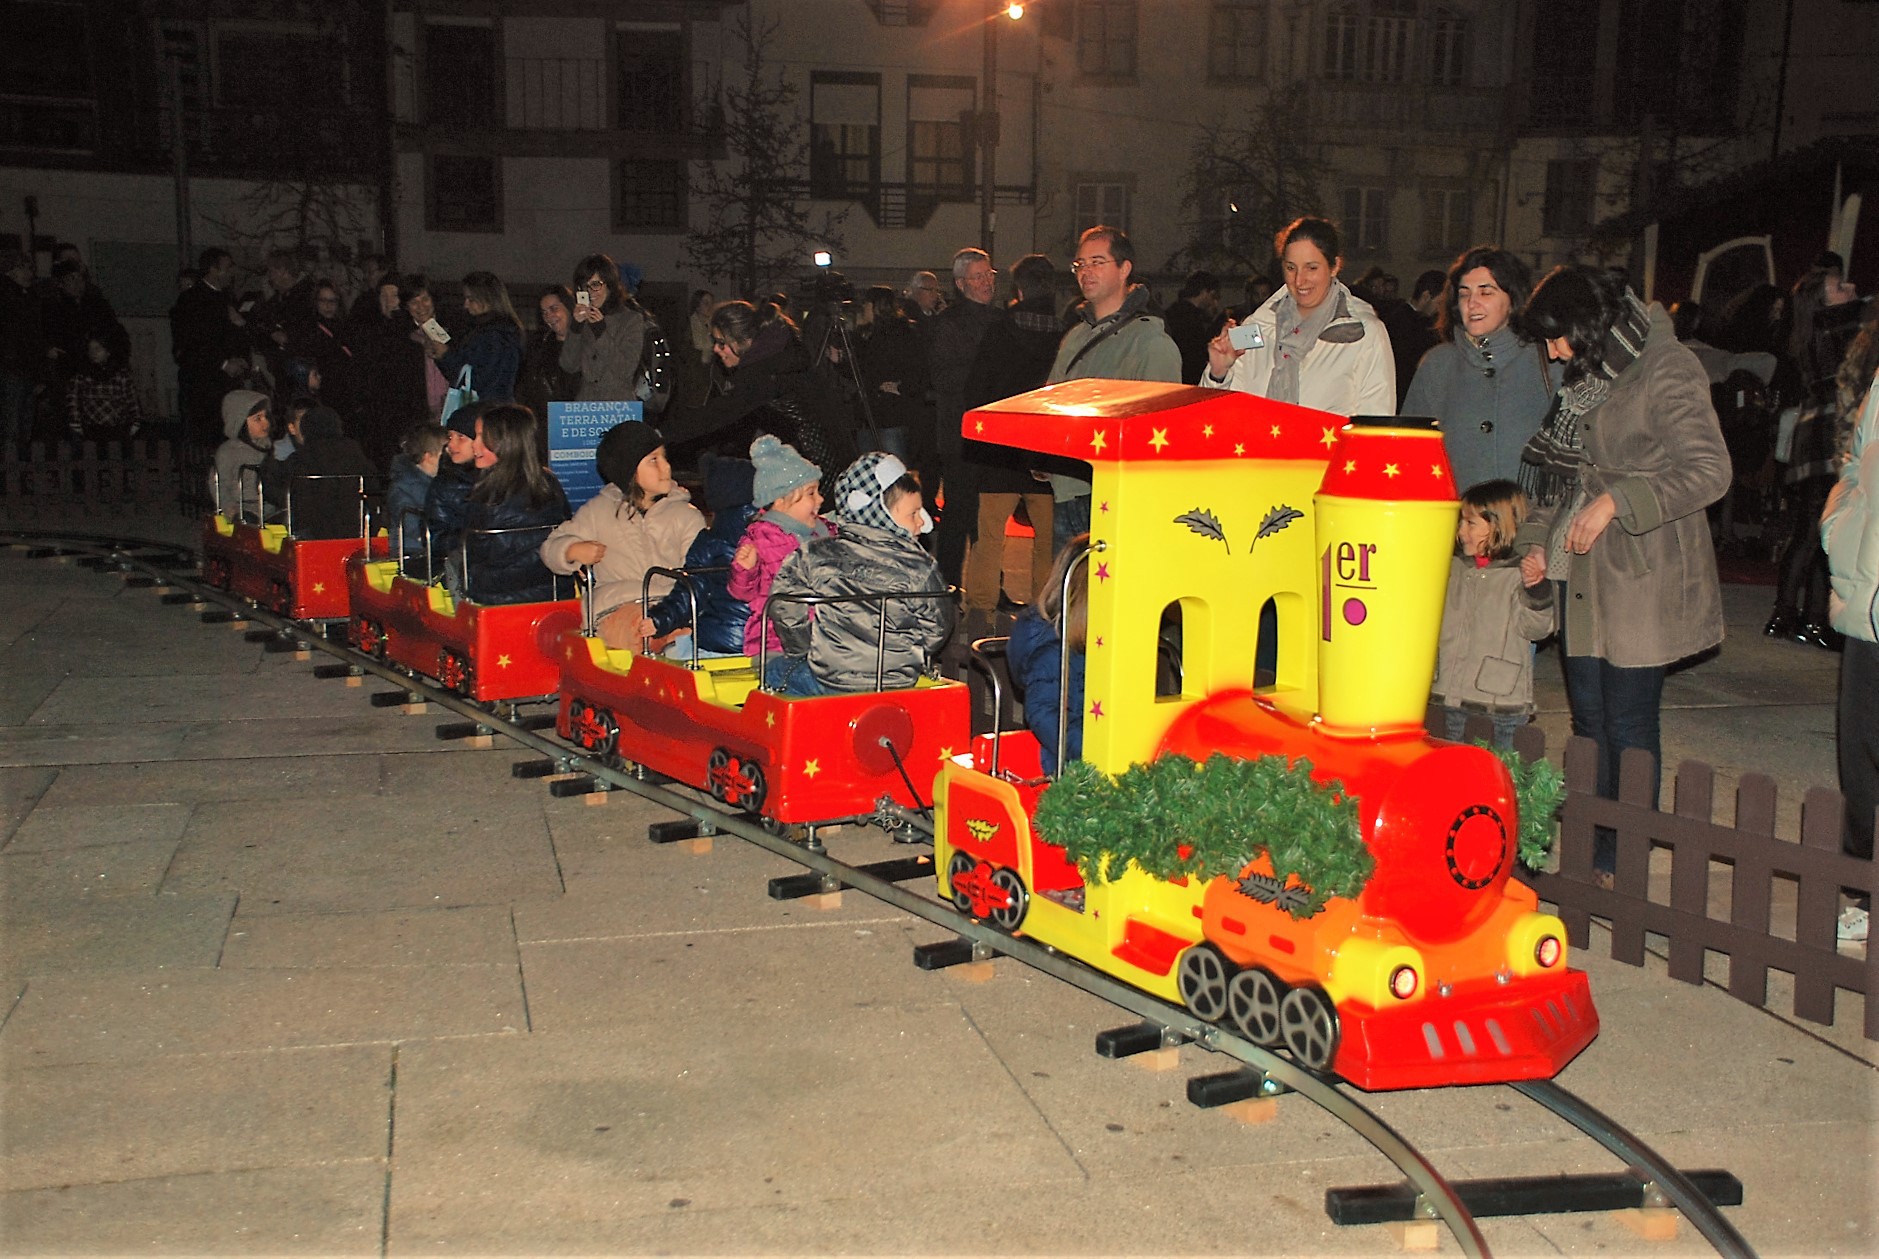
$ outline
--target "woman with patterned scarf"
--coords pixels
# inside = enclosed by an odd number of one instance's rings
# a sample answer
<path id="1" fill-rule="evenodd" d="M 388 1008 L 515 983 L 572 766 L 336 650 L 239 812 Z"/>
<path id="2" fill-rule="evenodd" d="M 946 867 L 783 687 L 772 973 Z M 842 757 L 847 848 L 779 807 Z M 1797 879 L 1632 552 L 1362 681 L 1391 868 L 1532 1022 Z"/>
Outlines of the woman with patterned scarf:
<path id="1" fill-rule="evenodd" d="M 1728 491 L 1732 471 L 1702 365 L 1675 337 L 1669 316 L 1657 304 L 1646 308 L 1619 278 L 1602 269 L 1576 263 L 1556 268 L 1536 288 L 1523 313 L 1523 326 L 1567 371 L 1550 413 L 1523 453 L 1520 480 L 1535 506 L 1516 538 L 1526 584 L 1557 581 L 1562 653 L 1574 734 L 1593 738 L 1599 747 L 1598 792 L 1614 799 L 1622 750 L 1641 747 L 1653 756 L 1652 804 L 1661 778 L 1660 705 L 1667 666 L 1720 644 L 1724 629 L 1715 557 L 1704 509 Z M 1604 882 L 1615 867 L 1615 838 L 1602 831 L 1594 860 Z"/>

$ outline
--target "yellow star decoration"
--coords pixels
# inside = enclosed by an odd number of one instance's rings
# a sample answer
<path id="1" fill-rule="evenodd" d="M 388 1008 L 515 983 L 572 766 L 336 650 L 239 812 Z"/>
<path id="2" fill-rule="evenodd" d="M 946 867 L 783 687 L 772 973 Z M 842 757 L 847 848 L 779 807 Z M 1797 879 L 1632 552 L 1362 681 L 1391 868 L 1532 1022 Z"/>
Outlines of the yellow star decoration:
<path id="1" fill-rule="evenodd" d="M 497 664 L 499 668 L 506 668 L 510 667 L 511 661 L 511 657 L 506 654 L 498 656 Z"/>
<path id="2" fill-rule="evenodd" d="M 1234 450 L 1234 454 L 1237 456 L 1243 456 L 1245 452 L 1245 447 L 1243 443 L 1236 443 Z"/>
<path id="3" fill-rule="evenodd" d="M 1336 438 L 1335 430 L 1332 428 L 1325 428 L 1322 432 L 1321 441 L 1327 448 L 1335 444 Z"/>
<path id="4" fill-rule="evenodd" d="M 954 754 L 954 749 L 950 746 L 943 746 L 939 752 L 938 759 L 943 761 L 951 759 Z"/>
<path id="5" fill-rule="evenodd" d="M 1105 449 L 1107 443 L 1105 431 L 1098 430 L 1092 434 L 1090 442 L 1093 453 L 1099 453 Z"/>
<path id="6" fill-rule="evenodd" d="M 315 583 L 313 587 L 313 594 L 323 594 L 326 588 L 324 583 Z"/>
<path id="7" fill-rule="evenodd" d="M 1356 461 L 1352 460 L 1347 460 L 1343 467 L 1344 473 L 1348 475 L 1354 473 L 1356 466 Z"/>
<path id="8" fill-rule="evenodd" d="M 984 422 L 980 420 L 975 422 L 975 433 L 982 434 L 984 430 Z"/>
<path id="9" fill-rule="evenodd" d="M 1397 464 L 1392 463 L 1386 465 L 1382 473 L 1388 477 L 1394 477 L 1400 475 L 1400 471 Z"/>
<path id="10" fill-rule="evenodd" d="M 1270 437 L 1277 438 L 1281 436 L 1282 432 L 1281 426 L 1274 424 L 1270 430 Z"/>
<path id="11" fill-rule="evenodd" d="M 1211 438 L 1214 434 L 1214 427 L 1210 424 L 1204 426 L 1202 431 L 1204 437 Z"/>
<path id="12" fill-rule="evenodd" d="M 776 714 L 774 710 L 766 712 L 765 717 L 767 728 L 774 728 L 776 721 Z"/>
<path id="13" fill-rule="evenodd" d="M 810 759 L 804 765 L 802 771 L 805 777 L 812 778 L 818 774 L 821 768 L 818 759 Z"/>
<path id="14" fill-rule="evenodd" d="M 1431 475 L 1438 478 L 1442 477 L 1443 471 L 1441 465 L 1437 464 L 1431 464 Z"/>
<path id="15" fill-rule="evenodd" d="M 1169 443 L 1166 429 L 1153 429 L 1150 440 L 1150 444 L 1158 453 L 1166 447 Z"/>

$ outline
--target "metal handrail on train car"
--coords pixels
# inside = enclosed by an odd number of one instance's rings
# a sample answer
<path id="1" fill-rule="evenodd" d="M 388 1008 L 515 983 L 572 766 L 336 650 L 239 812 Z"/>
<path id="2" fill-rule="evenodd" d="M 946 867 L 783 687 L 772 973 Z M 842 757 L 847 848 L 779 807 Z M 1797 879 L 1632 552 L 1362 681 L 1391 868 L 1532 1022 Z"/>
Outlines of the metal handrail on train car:
<path id="1" fill-rule="evenodd" d="M 396 558 L 399 572 L 402 573 L 406 553 L 404 545 L 406 535 L 405 522 L 407 517 L 418 517 L 424 541 L 424 554 L 426 562 L 425 585 L 433 584 L 435 579 L 432 545 L 432 536 L 422 507 L 408 506 L 401 510 L 397 523 Z"/>
<path id="2" fill-rule="evenodd" d="M 1068 707 L 1070 691 L 1069 683 L 1072 651 L 1068 635 L 1062 631 L 1063 613 L 1068 604 L 1072 578 L 1078 564 L 1087 565 L 1090 554 L 1109 549 L 1106 540 L 1094 540 L 1088 543 L 1066 564 L 1059 592 L 1058 614 L 1059 656 L 1060 671 L 1057 731 L 1057 772 L 1047 774 L 1053 781 L 1062 770 L 1067 760 Z"/>
<path id="3" fill-rule="evenodd" d="M 687 667 L 696 672 L 702 668 L 700 649 L 697 644 L 699 599 L 693 576 L 730 571 L 728 564 L 696 568 L 669 568 L 661 566 L 651 566 L 642 577 L 641 610 L 649 622 L 652 605 L 650 595 L 651 582 L 655 576 L 663 576 L 673 580 L 675 586 L 683 585 L 688 598 L 690 635 L 692 640 L 692 651 Z"/>
<path id="4" fill-rule="evenodd" d="M 539 524 L 532 526 L 516 526 L 497 529 L 465 528 L 458 550 L 463 596 L 466 601 L 475 602 L 471 592 L 471 575 L 469 561 L 469 544 L 472 537 L 492 537 L 525 532 L 540 531 L 551 532 L 560 525 Z M 551 572 L 551 598 L 559 598 L 559 582 L 562 576 Z"/>
<path id="5" fill-rule="evenodd" d="M 352 480 L 355 484 L 358 497 L 361 535 L 366 537 L 367 501 L 364 476 L 358 474 L 299 474 L 290 478 L 288 483 L 285 508 L 285 523 L 288 536 L 295 536 L 293 520 L 294 484 L 301 481 L 340 480 Z"/>
<path id="6" fill-rule="evenodd" d="M 239 521 L 242 515 L 243 495 L 246 479 L 250 475 L 254 476 L 256 492 L 256 522 L 263 525 L 266 521 L 265 488 L 261 475 L 259 463 L 240 467 L 237 472 L 237 495 L 235 520 Z"/>
<path id="7" fill-rule="evenodd" d="M 1008 658 L 1009 635 L 1003 636 L 990 636 L 974 640 L 970 645 L 971 662 L 983 670 L 990 683 L 992 692 L 992 714 L 990 775 L 997 778 L 1000 773 L 1002 730 L 1002 719 L 1004 708 L 1003 688 L 997 670 L 988 662 L 993 653 L 987 649 L 997 644 L 1001 656 Z"/>
<path id="8" fill-rule="evenodd" d="M 876 693 L 884 691 L 886 618 L 886 606 L 888 602 L 917 599 L 954 598 L 958 593 L 957 588 L 949 586 L 939 590 L 875 593 L 840 596 L 772 593 L 765 604 L 762 619 L 765 632 L 761 637 L 758 664 L 758 685 L 767 689 L 766 682 L 769 634 L 773 626 L 772 612 L 778 602 L 800 604 L 812 608 L 816 606 L 853 603 L 874 603 L 878 605 L 879 627 L 877 632 Z"/>

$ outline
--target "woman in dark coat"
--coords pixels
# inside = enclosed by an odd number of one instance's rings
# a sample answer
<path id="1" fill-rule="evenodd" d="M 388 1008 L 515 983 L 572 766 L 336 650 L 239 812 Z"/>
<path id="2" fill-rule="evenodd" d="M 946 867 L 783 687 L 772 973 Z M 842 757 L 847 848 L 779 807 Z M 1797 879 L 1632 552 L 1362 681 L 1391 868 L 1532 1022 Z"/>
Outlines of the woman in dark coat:
<path id="1" fill-rule="evenodd" d="M 476 419 L 474 445 L 478 481 L 470 493 L 465 519 L 468 574 L 458 573 L 457 588 L 478 604 L 507 604 L 545 601 L 557 597 L 554 576 L 540 560 L 540 546 L 550 531 L 573 515 L 559 481 L 546 465 L 538 442 L 535 416 L 525 408 L 508 403 L 487 409 Z M 478 531 L 515 530 L 519 531 L 478 535 Z"/>
<path id="2" fill-rule="evenodd" d="M 374 304 L 347 327 L 347 340 L 355 358 L 352 428 L 376 466 L 388 466 L 403 434 L 426 419 L 426 359 L 422 348 L 410 338 L 415 329 L 401 302 L 399 279 L 387 275 L 376 289 Z"/>
<path id="3" fill-rule="evenodd" d="M 1541 282 L 1524 310 L 1524 325 L 1567 370 L 1557 402 L 1524 454 L 1521 482 L 1536 506 L 1516 537 L 1524 583 L 1558 580 L 1562 651 L 1573 732 L 1594 739 L 1599 748 L 1598 794 L 1615 799 L 1620 756 L 1625 748 L 1644 748 L 1661 771 L 1660 705 L 1667 666 L 1716 646 L 1724 636 L 1720 589 L 1705 509 L 1729 490 L 1732 468 L 1711 401 L 1707 374 L 1693 353 L 1676 340 L 1669 317 L 1659 305 L 1647 308 L 1619 281 L 1601 268 L 1578 264 L 1558 267 Z M 1615 838 L 1601 833 L 1594 863 L 1603 874 L 1615 868 Z M 1654 774 L 1648 798 L 1656 803 L 1658 774 Z"/>
<path id="4" fill-rule="evenodd" d="M 727 450 L 746 450 L 757 435 L 767 432 L 794 446 L 803 456 L 823 470 L 825 496 L 832 491 L 832 476 L 852 460 L 853 439 L 848 429 L 835 418 L 838 412 L 822 378 L 811 372 L 810 356 L 794 323 L 771 303 L 759 308 L 742 300 L 718 305 L 711 318 L 714 352 L 725 375 L 722 393 L 663 425 L 670 444 L 699 443 L 706 438 Z"/>
<path id="5" fill-rule="evenodd" d="M 463 281 L 463 307 L 470 325 L 446 345 L 427 338 L 423 343 L 447 381 L 454 385 L 465 367 L 470 369 L 469 384 L 480 400 L 496 404 L 515 401 L 516 382 L 522 365 L 522 329 L 502 281 L 491 272 L 479 271 L 466 275 Z"/>
<path id="6" fill-rule="evenodd" d="M 521 375 L 517 383 L 516 401 L 528 407 L 545 423 L 548 403 L 571 401 L 577 398 L 581 380 L 579 372 L 566 370 L 560 365 L 561 353 L 572 331 L 575 301 L 570 290 L 564 286 L 556 286 L 543 293 L 538 302 L 539 326 L 525 348 Z"/>

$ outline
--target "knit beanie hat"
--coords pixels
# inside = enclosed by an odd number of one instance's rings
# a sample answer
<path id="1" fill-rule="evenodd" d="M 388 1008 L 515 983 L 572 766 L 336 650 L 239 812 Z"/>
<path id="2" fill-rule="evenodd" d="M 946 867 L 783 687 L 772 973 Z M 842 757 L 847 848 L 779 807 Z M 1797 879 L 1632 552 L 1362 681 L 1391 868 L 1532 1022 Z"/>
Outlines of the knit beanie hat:
<path id="1" fill-rule="evenodd" d="M 474 438 L 476 422 L 492 404 L 479 401 L 460 406 L 453 411 L 445 422 L 447 430 L 458 433 L 466 437 Z"/>
<path id="2" fill-rule="evenodd" d="M 616 486 L 624 493 L 631 492 L 639 465 L 646 457 L 665 444 L 663 436 L 656 427 L 641 421 L 626 421 L 614 426 L 601 439 L 596 449 L 595 459 L 597 470 L 603 481 Z"/>
<path id="3" fill-rule="evenodd" d="M 905 464 L 894 455 L 878 451 L 864 454 L 842 472 L 834 485 L 837 515 L 853 523 L 890 531 L 901 531 L 884 502 L 885 491 L 908 472 Z M 918 520 L 918 533 L 924 534 L 934 529 L 930 515 L 922 507 Z"/>
<path id="4" fill-rule="evenodd" d="M 796 490 L 820 480 L 821 470 L 814 464 L 802 457 L 794 447 L 769 434 L 761 434 L 750 445 L 750 455 L 755 471 L 751 501 L 765 508 Z"/>

